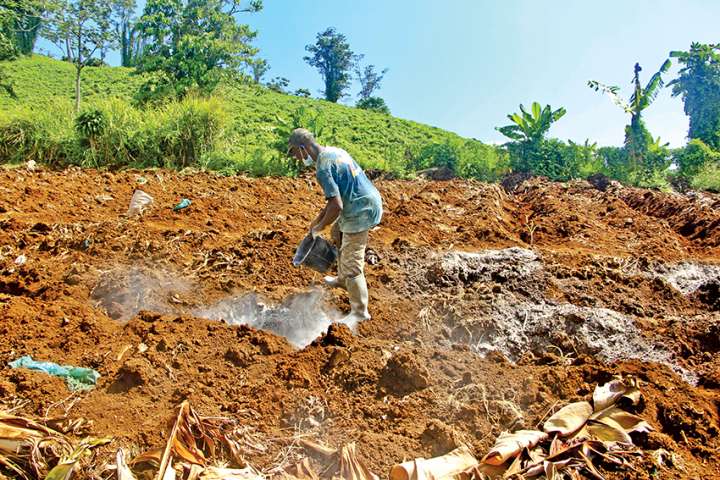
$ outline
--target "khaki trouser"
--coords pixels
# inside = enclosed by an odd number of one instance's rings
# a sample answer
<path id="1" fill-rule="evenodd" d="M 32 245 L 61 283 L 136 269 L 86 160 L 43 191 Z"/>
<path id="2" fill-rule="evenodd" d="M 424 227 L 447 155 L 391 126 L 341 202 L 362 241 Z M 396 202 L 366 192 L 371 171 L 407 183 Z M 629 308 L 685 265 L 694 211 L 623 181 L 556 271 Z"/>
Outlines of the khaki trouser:
<path id="1" fill-rule="evenodd" d="M 364 273 L 365 252 L 368 241 L 368 231 L 353 233 L 343 233 L 339 231 L 338 221 L 333 226 L 331 232 L 331 236 L 334 243 L 338 250 L 338 257 L 337 261 L 338 269 L 338 280 L 343 286 L 346 279 L 353 278 Z"/>

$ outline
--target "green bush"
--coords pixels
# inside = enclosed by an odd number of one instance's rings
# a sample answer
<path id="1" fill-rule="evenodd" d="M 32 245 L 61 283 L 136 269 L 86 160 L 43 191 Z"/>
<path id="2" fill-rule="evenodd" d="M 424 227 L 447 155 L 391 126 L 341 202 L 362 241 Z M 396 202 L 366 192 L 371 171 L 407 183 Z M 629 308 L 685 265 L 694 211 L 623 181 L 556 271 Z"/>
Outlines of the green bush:
<path id="1" fill-rule="evenodd" d="M 77 141 L 72 122 L 73 116 L 71 102 L 53 104 L 41 109 L 20 108 L 0 120 L 0 163 L 18 163 L 32 160 L 52 166 L 62 166 L 67 165 L 69 160 L 79 155 L 82 150 Z"/>
<path id="2" fill-rule="evenodd" d="M 596 143 L 590 144 L 589 140 L 585 140 L 584 144 L 578 144 L 570 141 L 565 153 L 565 158 L 564 162 L 567 166 L 568 178 L 586 178 L 592 175 L 603 171 L 603 160 Z"/>
<path id="3" fill-rule="evenodd" d="M 228 116 L 218 99 L 203 99 L 187 97 L 181 101 L 169 103 L 159 112 L 162 125 L 159 134 L 159 144 L 164 155 L 163 166 L 169 167 L 182 168 L 195 164 L 205 155 L 213 150 L 220 142 L 225 133 L 228 122 Z"/>
<path id="4" fill-rule="evenodd" d="M 379 97 L 370 97 L 368 98 L 359 100 L 356 104 L 356 108 L 362 109 L 369 110 L 388 115 L 391 113 L 389 108 L 383 98 Z"/>
<path id="5" fill-rule="evenodd" d="M 464 178 L 472 178 L 489 182 L 496 181 L 509 172 L 510 168 L 508 154 L 500 148 L 473 140 L 468 140 L 461 145 L 457 173 Z"/>
<path id="6" fill-rule="evenodd" d="M 241 173 L 256 177 L 269 176 L 295 176 L 298 171 L 296 162 L 288 157 L 279 155 L 275 152 L 260 149 L 256 149 L 247 154 L 240 152 L 217 151 L 207 154 L 201 162 L 202 168 L 209 170 L 217 171 L 229 175 Z"/>
<path id="7" fill-rule="evenodd" d="M 10 60 L 14 59 L 18 56 L 18 52 L 16 47 L 12 41 L 10 37 L 3 32 L 5 26 L 4 26 L 0 20 L 0 60 Z M 12 31 L 9 28 L 8 31 Z"/>
<path id="8" fill-rule="evenodd" d="M 412 170 L 423 170 L 429 168 L 447 168 L 456 174 L 459 161 L 459 148 L 457 144 L 448 143 L 432 144 L 423 147 L 413 159 L 411 166 Z"/>
<path id="9" fill-rule="evenodd" d="M 547 177 L 552 180 L 563 181 L 576 178 L 583 178 L 601 171 L 603 167 L 602 149 L 598 149 L 596 145 L 587 141 L 582 144 L 572 142 L 566 143 L 558 139 L 542 139 L 535 144 L 522 143 L 520 142 L 505 144 L 510 157 L 509 161 L 514 171 L 524 172 Z"/>
<path id="10" fill-rule="evenodd" d="M 410 172 L 419 171 L 430 168 L 447 168 L 459 177 L 476 179 L 486 181 L 495 181 L 509 171 L 509 159 L 507 153 L 495 146 L 487 145 L 475 140 L 467 140 L 465 141 L 450 141 L 443 143 L 434 143 L 415 150 L 411 149 L 407 150 L 403 159 L 399 158 L 392 162 L 399 166 L 398 172 L 401 176 Z"/>
<path id="11" fill-rule="evenodd" d="M 103 134 L 107 126 L 107 121 L 104 112 L 96 108 L 83 111 L 79 114 L 75 121 L 75 127 L 80 139 L 86 141 L 90 146 L 92 148 L 96 139 Z"/>
<path id="12" fill-rule="evenodd" d="M 705 163 L 690 180 L 690 184 L 693 189 L 700 190 L 706 190 L 718 193 L 720 193 L 720 163 Z"/>
<path id="13" fill-rule="evenodd" d="M 29 120 L 24 118 L 17 118 L 6 123 L 0 126 L 0 163 L 14 163 L 22 161 L 29 153 L 33 148 L 34 140 L 36 137 L 36 125 Z"/>
<path id="14" fill-rule="evenodd" d="M 692 177 L 696 175 L 708 164 L 715 165 L 720 164 L 720 152 L 716 151 L 699 139 L 691 139 L 684 148 L 677 149 L 673 153 L 673 158 L 679 170 L 679 174 L 686 177 Z"/>
<path id="15" fill-rule="evenodd" d="M 95 101 L 75 118 L 69 106 L 48 111 L 19 110 L 8 120 L 0 124 L 0 159 L 4 162 L 18 162 L 33 160 L 55 166 L 74 164 L 89 167 L 118 167 L 122 166 L 182 168 L 199 164 L 202 158 L 216 149 L 222 148 L 227 124 L 227 115 L 218 101 L 190 98 L 168 104 L 158 109 L 149 108 L 144 110 L 132 107 L 128 102 L 116 98 L 102 101 Z"/>
<path id="16" fill-rule="evenodd" d="M 602 172 L 609 177 L 624 183 L 629 183 L 630 171 L 627 159 L 627 155 L 624 149 L 620 147 L 602 147 L 598 149 L 598 155 L 603 163 Z"/>

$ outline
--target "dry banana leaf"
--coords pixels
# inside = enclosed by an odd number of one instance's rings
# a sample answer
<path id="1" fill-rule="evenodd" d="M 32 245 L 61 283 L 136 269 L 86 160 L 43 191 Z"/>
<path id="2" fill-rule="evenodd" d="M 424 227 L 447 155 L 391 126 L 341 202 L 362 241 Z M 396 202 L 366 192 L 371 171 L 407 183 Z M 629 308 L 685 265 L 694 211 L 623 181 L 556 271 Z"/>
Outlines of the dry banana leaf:
<path id="1" fill-rule="evenodd" d="M 328 459 L 334 457 L 337 453 L 337 449 L 332 448 L 310 440 L 304 439 L 300 439 L 299 442 L 305 449 L 320 456 Z"/>
<path id="2" fill-rule="evenodd" d="M 341 448 L 339 454 L 339 476 L 345 480 L 379 480 L 379 477 L 371 472 L 364 463 L 357 458 L 356 444 L 352 442 Z"/>
<path id="3" fill-rule="evenodd" d="M 264 477 L 251 467 L 247 467 L 242 469 L 234 469 L 210 467 L 205 468 L 200 475 L 199 480 L 264 480 Z"/>
<path id="4" fill-rule="evenodd" d="M 104 438 L 92 439 L 88 438 L 81 441 L 80 443 L 70 455 L 64 458 L 53 468 L 50 471 L 45 478 L 45 480 L 69 480 L 72 476 L 82 457 L 91 449 L 108 443 L 112 440 L 109 438 Z"/>
<path id="5" fill-rule="evenodd" d="M 125 461 L 125 454 L 122 448 L 117 450 L 116 457 L 116 472 L 117 480 L 136 480 L 136 477 L 130 469 Z"/>
<path id="6" fill-rule="evenodd" d="M 547 420 L 544 425 L 543 430 L 548 433 L 556 433 L 562 436 L 570 435 L 578 431 L 587 421 L 593 411 L 592 407 L 589 402 L 582 401 L 570 404 L 562 408 Z"/>
<path id="7" fill-rule="evenodd" d="M 591 416 L 590 419 L 600 422 L 604 422 L 608 419 L 610 419 L 628 433 L 637 432 L 648 432 L 652 430 L 652 428 L 645 420 L 638 416 L 625 411 L 617 407 L 611 407 L 596 413 Z"/>
<path id="8" fill-rule="evenodd" d="M 310 464 L 309 459 L 306 457 L 299 462 L 286 468 L 284 473 L 288 476 L 298 480 L 319 480 L 319 476 L 315 471 Z"/>
<path id="9" fill-rule="evenodd" d="M 505 463 L 508 459 L 516 456 L 525 448 L 531 448 L 548 437 L 547 433 L 537 431 L 525 430 L 520 430 L 513 433 L 505 432 L 501 433 L 497 439 L 495 444 L 487 455 L 480 462 L 492 465 L 499 465 Z"/>
<path id="10" fill-rule="evenodd" d="M 628 433 L 624 430 L 620 424 L 609 418 L 605 418 L 602 422 L 598 421 L 590 421 L 587 426 L 587 430 L 591 438 L 605 442 L 616 443 L 621 443 L 632 444 L 632 441 Z"/>
<path id="11" fill-rule="evenodd" d="M 390 480 L 436 479 L 434 480 L 460 478 L 466 472 L 480 466 L 479 462 L 472 454 L 467 446 L 462 446 L 445 455 L 429 459 L 420 458 L 393 466 L 390 472 Z"/>
<path id="12" fill-rule="evenodd" d="M 641 396 L 640 391 L 637 387 L 637 382 L 633 379 L 615 379 L 601 386 L 597 386 L 593 394 L 593 405 L 595 413 L 601 411 L 615 404 L 619 399 L 624 397 L 628 399 L 635 405 L 639 402 Z"/>

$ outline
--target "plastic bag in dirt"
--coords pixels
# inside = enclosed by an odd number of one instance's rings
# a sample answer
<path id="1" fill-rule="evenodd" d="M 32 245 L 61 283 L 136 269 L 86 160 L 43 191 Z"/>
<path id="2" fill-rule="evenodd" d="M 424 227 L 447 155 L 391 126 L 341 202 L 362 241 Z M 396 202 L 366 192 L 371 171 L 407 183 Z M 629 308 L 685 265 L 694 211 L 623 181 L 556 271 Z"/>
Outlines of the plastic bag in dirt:
<path id="1" fill-rule="evenodd" d="M 153 203 L 153 197 L 141 190 L 135 190 L 135 191 L 131 199 L 129 208 L 126 215 L 130 217 L 141 215 L 147 207 Z"/>
<path id="2" fill-rule="evenodd" d="M 25 368 L 42 372 L 59 377 L 64 378 L 70 390 L 85 390 L 93 388 L 100 376 L 98 372 L 89 368 L 69 366 L 63 366 L 53 362 L 43 362 L 33 360 L 31 356 L 23 356 L 9 363 L 10 367 L 15 368 Z"/>

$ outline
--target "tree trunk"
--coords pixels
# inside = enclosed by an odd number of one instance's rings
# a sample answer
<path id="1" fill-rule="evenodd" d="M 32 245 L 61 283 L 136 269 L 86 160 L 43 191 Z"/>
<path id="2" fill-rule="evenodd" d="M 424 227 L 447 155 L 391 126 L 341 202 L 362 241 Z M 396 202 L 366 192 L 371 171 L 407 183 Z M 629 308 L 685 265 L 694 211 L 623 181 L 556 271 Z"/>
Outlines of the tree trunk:
<path id="1" fill-rule="evenodd" d="M 76 116 L 79 113 L 81 89 L 80 88 L 80 81 L 81 71 L 83 67 L 82 48 L 83 43 L 82 42 L 82 25 L 79 26 L 77 33 L 77 52 L 76 65 L 75 92 L 75 112 Z"/>
<path id="2" fill-rule="evenodd" d="M 81 71 L 82 67 L 76 65 L 75 89 L 75 114 L 78 114 L 80 106 L 80 101 L 81 89 L 80 90 Z"/>

